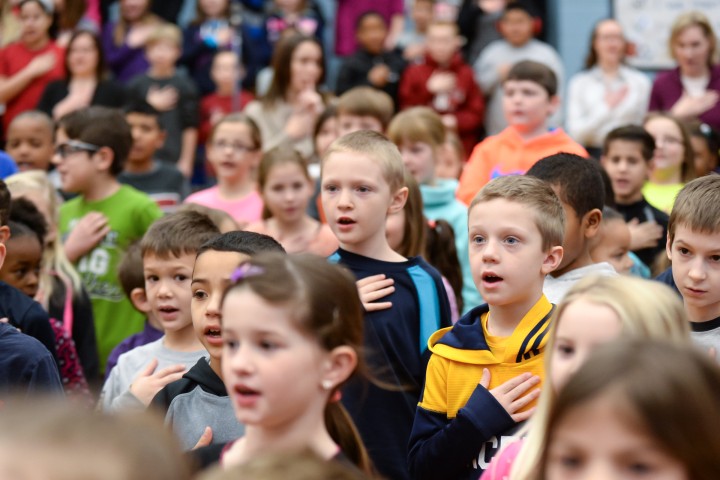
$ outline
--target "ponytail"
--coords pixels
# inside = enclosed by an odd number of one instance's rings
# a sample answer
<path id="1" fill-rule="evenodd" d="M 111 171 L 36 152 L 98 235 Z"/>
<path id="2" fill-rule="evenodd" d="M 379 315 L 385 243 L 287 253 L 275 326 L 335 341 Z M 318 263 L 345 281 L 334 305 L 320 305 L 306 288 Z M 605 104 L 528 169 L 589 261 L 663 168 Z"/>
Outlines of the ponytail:
<path id="1" fill-rule="evenodd" d="M 463 299 L 462 295 L 463 281 L 462 271 L 458 258 L 455 242 L 455 236 L 453 228 L 447 221 L 441 219 L 427 222 L 426 260 L 440 272 L 443 277 L 447 280 L 456 296 L 458 311 L 463 312 Z"/>
<path id="2" fill-rule="evenodd" d="M 341 450 L 353 464 L 357 466 L 362 472 L 371 477 L 375 474 L 371 460 L 354 423 L 341 402 L 333 399 L 327 405 L 325 409 L 325 419 L 326 427 L 331 437 L 339 446 Z"/>

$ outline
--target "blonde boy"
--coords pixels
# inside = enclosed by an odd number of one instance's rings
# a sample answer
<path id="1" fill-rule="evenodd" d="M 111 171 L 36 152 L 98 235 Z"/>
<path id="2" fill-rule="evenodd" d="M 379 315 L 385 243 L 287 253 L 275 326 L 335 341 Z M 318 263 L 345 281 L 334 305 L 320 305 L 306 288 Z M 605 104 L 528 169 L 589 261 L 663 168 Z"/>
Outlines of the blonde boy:
<path id="1" fill-rule="evenodd" d="M 350 269 L 360 281 L 383 274 L 392 285 L 388 287 L 390 293 L 383 300 L 393 304 L 389 309 L 378 309 L 368 306 L 365 321 L 368 362 L 374 376 L 400 388 L 393 390 L 382 389 L 372 384 L 353 383 L 343 391 L 343 401 L 356 424 L 375 466 L 384 477 L 396 479 L 410 479 L 406 461 L 407 448 L 414 412 L 421 390 L 428 356 L 427 340 L 434 331 L 450 324 L 449 306 L 440 275 L 420 257 L 406 259 L 394 251 L 387 242 L 385 228 L 387 216 L 403 209 L 409 191 L 404 185 L 404 169 L 401 155 L 396 146 L 379 133 L 368 131 L 358 131 L 341 137 L 330 146 L 323 160 L 321 173 L 322 203 L 328 223 L 338 239 L 340 247 L 329 259 Z"/>
<path id="2" fill-rule="evenodd" d="M 385 92 L 366 86 L 353 88 L 339 97 L 337 105 L 338 131 L 339 136 L 360 130 L 370 130 L 383 133 L 386 129 L 395 112 L 392 98 Z"/>
<path id="3" fill-rule="evenodd" d="M 476 479 L 500 446 L 501 435 L 513 432 L 516 423 L 527 419 L 538 396 L 543 374 L 543 357 L 553 307 L 542 293 L 544 278 L 560 264 L 563 252 L 564 214 L 562 205 L 550 186 L 536 178 L 509 176 L 493 180 L 481 190 L 469 207 L 470 262 L 475 284 L 487 304 L 475 308 L 462 317 L 453 327 L 436 332 L 429 340 L 430 358 L 423 395 L 417 409 L 410 445 L 409 464 L 415 479 Z"/>
<path id="4" fill-rule="evenodd" d="M 666 248 L 668 257 L 672 263 L 672 273 L 674 281 L 683 298 L 686 312 L 691 323 L 691 335 L 698 344 L 713 351 L 716 356 L 720 349 L 720 175 L 709 175 L 694 180 L 686 184 L 677 196 L 670 216 Z"/>
<path id="5" fill-rule="evenodd" d="M 153 224 L 141 241 L 146 294 L 150 312 L 161 324 L 165 334 L 158 340 L 134 349 L 120 356 L 117 365 L 110 373 L 101 393 L 101 404 L 104 411 L 147 406 L 160 389 L 181 377 L 185 371 L 207 353 L 196 335 L 193 327 L 191 315 L 191 290 L 190 286 L 196 253 L 202 244 L 218 235 L 219 231 L 213 222 L 206 216 L 197 212 L 185 211 L 168 215 Z"/>

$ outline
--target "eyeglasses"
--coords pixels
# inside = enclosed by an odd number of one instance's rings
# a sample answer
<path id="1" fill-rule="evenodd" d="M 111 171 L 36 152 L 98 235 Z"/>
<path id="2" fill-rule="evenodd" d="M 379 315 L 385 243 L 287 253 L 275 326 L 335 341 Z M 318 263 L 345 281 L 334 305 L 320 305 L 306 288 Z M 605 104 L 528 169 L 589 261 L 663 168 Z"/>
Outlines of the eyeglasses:
<path id="1" fill-rule="evenodd" d="M 55 152 L 60 158 L 65 159 L 70 155 L 75 153 L 82 152 L 89 152 L 93 153 L 98 151 L 101 147 L 89 143 L 73 140 L 68 141 L 55 147 Z"/>
<path id="2" fill-rule="evenodd" d="M 211 143 L 211 147 L 214 149 L 223 150 L 229 148 L 234 152 L 232 153 L 240 154 L 255 151 L 257 150 L 257 147 L 244 145 L 239 143 L 233 143 L 222 141 L 216 141 Z"/>

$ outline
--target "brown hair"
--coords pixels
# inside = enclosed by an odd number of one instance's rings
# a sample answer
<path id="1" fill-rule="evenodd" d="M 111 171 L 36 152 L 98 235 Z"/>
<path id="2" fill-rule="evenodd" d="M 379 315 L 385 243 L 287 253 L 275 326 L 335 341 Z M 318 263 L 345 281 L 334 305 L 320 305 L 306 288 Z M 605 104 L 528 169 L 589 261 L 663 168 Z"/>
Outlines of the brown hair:
<path id="1" fill-rule="evenodd" d="M 611 145 L 614 141 L 620 140 L 637 144 L 641 149 L 641 155 L 646 162 L 652 160 L 655 148 L 655 139 L 641 125 L 625 125 L 611 130 L 606 136 L 603 142 L 603 155 L 607 155 Z"/>
<path id="2" fill-rule="evenodd" d="M 446 129 L 440 116 L 433 110 L 428 107 L 411 107 L 397 114 L 390 123 L 387 134 L 389 139 L 397 145 L 399 145 L 406 141 L 428 143 L 435 151 L 444 144 L 446 137 Z"/>
<path id="3" fill-rule="evenodd" d="M 720 368 L 705 352 L 690 345 L 683 346 L 658 340 L 637 340 L 620 340 L 597 348 L 558 394 L 557 400 L 550 411 L 540 465 L 536 478 L 546 479 L 548 452 L 553 441 L 553 432 L 572 410 L 590 402 L 609 401 L 620 407 L 618 413 L 623 422 L 645 431 L 667 455 L 682 463 L 689 479 L 708 480 L 720 478 L 720 445 L 717 428 L 720 423 L 717 404 L 720 400 Z"/>
<path id="4" fill-rule="evenodd" d="M 258 170 L 258 188 L 262 194 L 272 169 L 277 166 L 287 164 L 295 164 L 300 168 L 306 179 L 310 182 L 312 181 L 308 171 L 308 167 L 307 162 L 299 152 L 290 145 L 286 144 L 282 144 L 275 147 L 263 154 Z M 263 204 L 262 218 L 263 220 L 273 217 L 266 204 Z"/>
<path id="5" fill-rule="evenodd" d="M 406 170 L 404 176 L 405 185 L 408 189 L 408 198 L 403 209 L 405 217 L 403 232 L 403 239 L 400 245 L 396 251 L 404 257 L 413 257 L 425 254 L 426 248 L 427 231 L 426 226 L 427 221 L 423 213 L 423 206 L 422 195 L 418 184 L 413 175 Z"/>
<path id="6" fill-rule="evenodd" d="M 472 201 L 468 209 L 468 215 L 477 205 L 497 199 L 503 199 L 524 205 L 534 210 L 535 224 L 541 234 L 543 250 L 547 251 L 553 247 L 562 245 L 564 234 L 565 215 L 561 202 L 548 182 L 531 176 L 510 175 L 496 178 L 483 187 Z"/>
<path id="7" fill-rule="evenodd" d="M 175 212 L 186 211 L 194 211 L 205 215 L 209 217 L 222 233 L 227 233 L 222 230 L 230 227 L 230 231 L 239 230 L 239 227 L 234 219 L 230 214 L 223 210 L 217 209 L 194 203 L 183 203 Z"/>
<path id="8" fill-rule="evenodd" d="M 350 346 L 356 352 L 358 361 L 354 374 L 368 378 L 363 352 L 363 310 L 353 276 L 342 267 L 329 263 L 323 258 L 308 254 L 290 256 L 273 252 L 263 252 L 242 264 L 240 268 L 252 273 L 244 274 L 226 290 L 223 301 L 234 291 L 247 288 L 271 304 L 288 306 L 288 310 L 293 313 L 298 328 L 318 341 L 320 346 L 328 351 L 340 346 Z M 330 401 L 325 408 L 325 422 L 329 433 L 345 455 L 364 472 L 371 473 L 371 462 L 355 426 L 341 402 Z M 342 388 L 341 384 L 334 389 Z"/>
<path id="9" fill-rule="evenodd" d="M 364 116 L 369 116 L 378 120 L 382 125 L 383 130 L 385 130 L 393 117 L 395 108 L 392 98 L 386 92 L 367 86 L 359 86 L 351 89 L 341 95 L 336 103 L 337 115 Z"/>
<path id="10" fill-rule="evenodd" d="M 78 25 L 80 21 L 83 17 L 87 9 L 87 4 L 86 0 L 65 0 L 63 3 L 63 7 L 58 13 L 58 25 L 61 30 L 74 30 Z"/>
<path id="11" fill-rule="evenodd" d="M 518 62 L 513 65 L 503 83 L 509 81 L 530 81 L 539 84 L 548 93 L 549 97 L 553 97 L 557 94 L 558 86 L 558 82 L 557 77 L 553 70 L 541 63 L 533 61 L 528 60 Z"/>
<path id="12" fill-rule="evenodd" d="M 680 132 L 684 151 L 681 169 L 681 182 L 686 183 L 696 178 L 694 159 L 694 152 L 691 141 L 689 132 L 685 124 L 676 117 L 666 113 L 654 112 L 647 115 L 644 119 L 643 126 L 645 126 L 652 120 L 660 118 L 668 119 L 676 125 Z"/>
<path id="13" fill-rule="evenodd" d="M 404 166 L 402 157 L 396 145 L 388 140 L 385 136 L 376 132 L 368 131 L 356 131 L 343 136 L 333 142 L 328 148 L 322 159 L 321 168 L 325 164 L 331 155 L 337 153 L 348 152 L 366 155 L 381 167 L 385 181 L 389 184 L 391 195 L 404 186 Z"/>
<path id="14" fill-rule="evenodd" d="M 669 54 L 675 60 L 674 45 L 678 36 L 686 29 L 693 26 L 699 27 L 710 44 L 710 49 L 707 61 L 707 66 L 710 67 L 717 61 L 717 39 L 711 23 L 706 15 L 699 11 L 690 11 L 679 14 L 672 26 L 668 42 Z"/>
<path id="15" fill-rule="evenodd" d="M 273 70 L 273 78 L 270 86 L 266 94 L 262 100 L 266 107 L 270 107 L 279 101 L 283 101 L 285 98 L 291 83 L 291 72 L 292 56 L 300 45 L 307 42 L 311 42 L 318 46 L 321 52 L 320 65 L 323 73 L 318 81 L 318 85 L 322 84 L 324 80 L 324 56 L 322 46 L 316 38 L 303 35 L 298 33 L 294 33 L 284 37 L 279 40 L 275 47 L 271 63 Z"/>
<path id="16" fill-rule="evenodd" d="M 671 212 L 668 225 L 668 239 L 672 245 L 676 230 L 678 225 L 687 226 L 692 231 L 711 234 L 720 233 L 720 175 L 707 175 L 688 182 L 678 194 Z"/>
<path id="17" fill-rule="evenodd" d="M 139 240 L 129 245 L 117 267 L 117 273 L 120 284 L 128 299 L 131 297 L 131 292 L 137 288 L 145 289 L 145 281 L 143 267 L 143 258 Z"/>
<path id="18" fill-rule="evenodd" d="M 231 113 L 225 116 L 213 125 L 208 136 L 208 143 L 212 142 L 219 126 L 226 123 L 239 123 L 248 127 L 250 131 L 250 135 L 256 149 L 259 150 L 262 148 L 262 138 L 261 133 L 256 123 L 251 118 L 244 114 L 235 112 L 237 113 Z"/>
<path id="19" fill-rule="evenodd" d="M 6 183 L 2 180 L 0 180 L 0 227 L 8 225 L 10 208 L 11 206 L 11 195 L 8 188 Z"/>
<path id="20" fill-rule="evenodd" d="M 63 130 L 70 139 L 77 140 L 100 147 L 109 147 L 113 153 L 113 160 L 108 172 L 113 176 L 117 176 L 122 170 L 133 142 L 131 129 L 124 116 L 120 110 L 98 106 L 90 106 L 90 107 L 74 111 L 65 115 L 58 120 L 57 128 Z"/>
<path id="21" fill-rule="evenodd" d="M 191 23 L 191 25 L 200 25 L 209 19 L 208 15 L 202 10 L 201 3 L 200 1 L 196 1 L 196 12 L 194 20 Z M 227 4 L 225 10 L 221 14 L 222 17 L 226 19 L 230 17 L 230 8 L 231 0 L 227 0 Z"/>
<path id="22" fill-rule="evenodd" d="M 184 254 L 195 254 L 202 244 L 220 234 L 219 229 L 209 217 L 198 212 L 190 211 L 183 211 L 169 214 L 159 219 L 152 224 L 143 237 L 140 244 L 143 258 L 148 255 L 152 255 L 162 258 L 179 257 Z"/>

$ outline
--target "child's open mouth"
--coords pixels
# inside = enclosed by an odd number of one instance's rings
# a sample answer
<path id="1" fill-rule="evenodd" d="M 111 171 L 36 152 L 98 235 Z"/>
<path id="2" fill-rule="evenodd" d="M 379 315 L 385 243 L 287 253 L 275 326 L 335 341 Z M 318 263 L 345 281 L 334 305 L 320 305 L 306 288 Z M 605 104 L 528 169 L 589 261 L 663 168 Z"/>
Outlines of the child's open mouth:
<path id="1" fill-rule="evenodd" d="M 351 219 L 346 217 L 340 217 L 342 218 L 338 219 L 338 223 L 341 225 L 350 225 L 355 223 L 354 220 Z"/>
<path id="2" fill-rule="evenodd" d="M 244 407 L 249 407 L 253 406 L 259 397 L 260 393 L 257 391 L 243 385 L 239 385 L 234 388 L 234 392 L 236 393 L 236 400 L 239 406 Z"/>
<path id="3" fill-rule="evenodd" d="M 205 329 L 204 335 L 209 344 L 214 345 L 222 345 L 221 331 L 219 327 L 209 327 Z"/>
<path id="4" fill-rule="evenodd" d="M 172 307 L 167 306 L 165 307 L 160 307 L 159 310 L 160 314 L 163 319 L 169 320 L 174 319 L 174 318 L 177 314 L 179 311 L 179 309 Z"/>
<path id="5" fill-rule="evenodd" d="M 502 281 L 504 279 L 492 273 L 488 273 L 490 274 L 484 274 L 482 277 L 483 282 L 491 285 L 496 284 Z"/>

